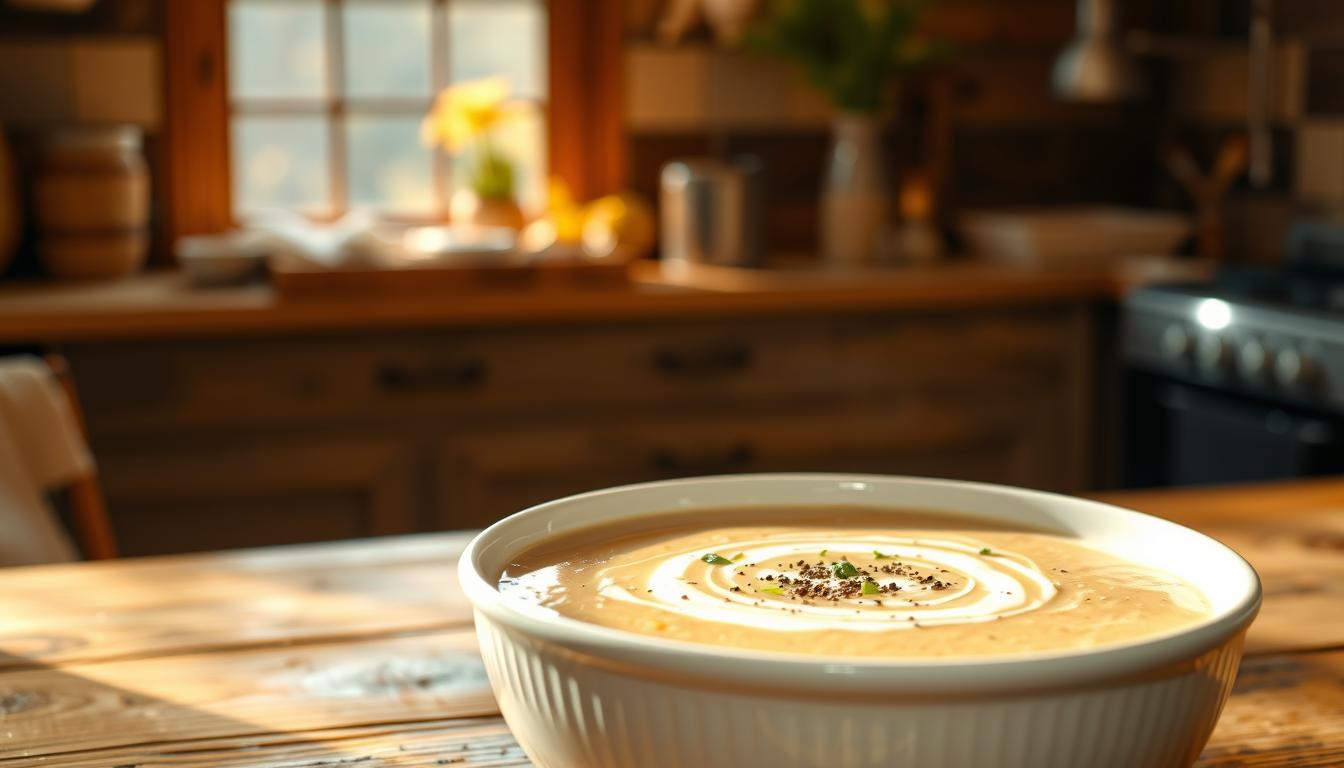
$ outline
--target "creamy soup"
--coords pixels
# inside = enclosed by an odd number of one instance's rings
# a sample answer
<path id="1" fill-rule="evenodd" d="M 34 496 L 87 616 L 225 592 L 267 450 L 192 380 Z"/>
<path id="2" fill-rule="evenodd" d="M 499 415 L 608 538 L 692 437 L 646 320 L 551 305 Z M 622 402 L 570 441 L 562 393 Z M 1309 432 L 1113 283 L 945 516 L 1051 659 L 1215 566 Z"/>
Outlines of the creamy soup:
<path id="1" fill-rule="evenodd" d="M 741 648 L 841 656 L 975 656 L 1091 648 L 1168 632 L 1194 624 L 1209 615 L 1208 603 L 1195 588 L 1168 573 L 1135 564 L 1060 535 L 939 514 L 849 507 L 747 507 L 661 515 L 589 528 L 548 540 L 516 557 L 498 580 L 502 593 L 584 622 L 667 638 Z"/>

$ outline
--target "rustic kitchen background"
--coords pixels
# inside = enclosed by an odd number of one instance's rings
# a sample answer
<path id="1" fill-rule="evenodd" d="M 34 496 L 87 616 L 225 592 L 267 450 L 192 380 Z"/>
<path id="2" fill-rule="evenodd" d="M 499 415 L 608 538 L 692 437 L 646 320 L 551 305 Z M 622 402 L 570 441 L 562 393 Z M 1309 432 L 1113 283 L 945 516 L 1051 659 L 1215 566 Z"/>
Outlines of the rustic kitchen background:
<path id="1" fill-rule="evenodd" d="M 1116 296 L 1013 277 L 956 272 L 891 289 L 893 299 L 748 302 L 704 309 L 656 300 L 461 302 L 462 314 L 427 309 L 412 319 L 369 301 L 353 304 L 342 321 L 314 312 L 271 309 L 261 287 L 178 295 L 143 276 L 118 299 L 64 293 L 39 332 L 22 328 L 26 285 L 45 285 L 34 226 L 26 226 L 3 282 L 20 286 L 0 297 L 0 337 L 9 352 L 60 350 L 73 364 L 117 535 L 128 555 L 476 526 L 545 498 L 623 482 L 699 473 L 809 469 L 948 475 L 1075 491 L 1120 483 Z M 1265 63 L 1253 66 L 1249 37 L 1256 6 L 1249 0 L 1119 1 L 1122 37 L 1148 74 L 1146 96 L 1097 104 L 1064 101 L 1051 89 L 1051 70 L 1078 30 L 1073 0 L 940 0 L 931 4 L 923 28 L 950 47 L 945 61 L 904 81 L 883 139 L 894 187 L 923 184 L 954 263 L 965 262 L 957 217 L 972 209 L 1091 204 L 1191 211 L 1190 190 L 1172 174 L 1173 156 L 1186 151 L 1203 174 L 1230 139 L 1251 133 L 1253 72 L 1268 77 L 1269 173 L 1256 185 L 1240 175 L 1219 202 L 1227 262 L 1275 263 L 1291 221 L 1344 208 L 1344 5 L 1326 0 L 1279 0 L 1266 6 L 1273 39 Z M 676 158 L 756 156 L 765 170 L 765 249 L 773 256 L 813 259 L 818 247 L 818 199 L 834 111 L 788 64 L 724 48 L 703 24 L 670 43 L 660 29 L 664 2 L 631 0 L 620 5 L 620 48 L 601 81 L 616 84 L 620 132 L 592 178 L 618 176 L 657 212 L 662 168 Z M 101 0 L 81 15 L 55 17 L 0 2 L 0 114 L 20 178 L 33 178 L 41 136 L 56 126 L 123 124 L 142 129 L 152 191 L 150 266 L 171 275 L 177 194 L 193 173 L 164 138 L 175 113 L 167 52 L 172 0 Z M 117 309 L 138 297 L 167 306 L 163 328 L 143 318 L 119 331 Z M 197 315 L 229 308 L 232 325 Z M 569 30 L 580 43 L 601 24 Z M 1175 259 L 1197 255 L 1193 237 Z"/>
<path id="2" fill-rule="evenodd" d="M 1083 105 L 1061 102 L 1050 92 L 1050 68 L 1075 31 L 1073 0 L 942 0 L 930 11 L 929 28 L 956 46 L 957 56 L 934 75 L 909 83 L 901 97 L 900 120 L 888 131 L 887 148 L 898 169 L 935 161 L 944 165 L 946 208 L 1088 202 L 1188 206 L 1183 190 L 1160 166 L 1161 148 L 1171 142 L 1189 145 L 1206 164 L 1222 136 L 1246 127 L 1250 0 L 1200 0 L 1176 4 L 1139 0 L 1120 3 L 1125 26 L 1149 44 L 1153 95 L 1139 104 Z M 675 47 L 659 43 L 655 30 L 662 5 L 654 0 L 630 0 L 625 4 L 624 111 L 630 184 L 656 201 L 658 172 L 667 159 L 691 155 L 754 153 L 764 158 L 773 178 L 767 233 L 771 247 L 795 250 L 811 248 L 815 237 L 815 199 L 829 131 L 830 106 L 796 77 L 787 65 L 716 48 L 703 27 Z M 163 160 L 155 139 L 163 125 L 162 12 L 157 0 L 103 0 L 82 16 L 56 18 L 0 7 L 0 119 L 8 128 L 23 160 L 30 135 L 44 126 L 74 122 L 135 124 L 145 129 L 153 174 L 161 176 Z M 1269 191 L 1238 190 L 1228 198 L 1231 248 L 1239 259 L 1274 258 L 1293 203 L 1330 208 L 1344 201 L 1344 123 L 1339 71 L 1344 65 L 1344 9 L 1326 0 L 1281 0 L 1273 4 L 1275 45 L 1272 64 L 1275 173 Z M 37 270 L 32 257 L 19 259 L 18 274 Z M 160 246 L 157 261 L 167 263 L 167 251 Z"/>

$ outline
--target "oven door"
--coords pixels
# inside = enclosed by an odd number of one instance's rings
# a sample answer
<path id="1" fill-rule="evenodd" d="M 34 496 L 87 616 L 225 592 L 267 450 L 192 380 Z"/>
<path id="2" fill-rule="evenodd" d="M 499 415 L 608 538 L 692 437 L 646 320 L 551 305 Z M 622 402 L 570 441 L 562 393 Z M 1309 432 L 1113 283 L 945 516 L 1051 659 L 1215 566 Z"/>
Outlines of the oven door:
<path id="1" fill-rule="evenodd" d="M 1268 402 L 1222 393 L 1152 377 L 1136 376 L 1132 387 L 1128 482 L 1134 486 L 1165 486 L 1283 479 L 1344 472 L 1344 419 L 1290 410 Z"/>

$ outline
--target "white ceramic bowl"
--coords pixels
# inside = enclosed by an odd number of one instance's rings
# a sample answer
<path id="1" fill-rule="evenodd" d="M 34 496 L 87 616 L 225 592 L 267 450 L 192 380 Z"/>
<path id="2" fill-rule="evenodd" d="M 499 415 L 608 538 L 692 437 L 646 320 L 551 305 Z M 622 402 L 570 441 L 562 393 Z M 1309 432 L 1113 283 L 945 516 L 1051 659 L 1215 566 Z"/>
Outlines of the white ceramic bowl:
<path id="1" fill-rule="evenodd" d="M 235 231 L 219 234 L 180 237 L 175 245 L 179 265 L 191 283 L 201 286 L 213 286 L 228 285 L 246 281 L 260 273 L 268 254 L 274 250 L 274 243 L 270 236 L 260 232 L 244 231 Z"/>
<path id="2" fill-rule="evenodd" d="M 1261 586 L 1252 568 L 1232 551 L 1206 536 L 1157 518 L 1095 502 L 1021 489 L 961 482 L 874 476 L 810 475 L 749 475 L 651 483 L 583 494 L 534 507 L 496 523 L 474 539 L 461 558 L 460 581 L 473 605 L 482 655 L 502 712 L 523 749 L 542 768 L 716 768 L 868 766 L 1078 768 L 1187 766 L 1194 761 L 1208 738 L 1235 677 L 1245 630 L 1259 609 Z M 499 594 L 496 578 L 513 555 L 550 536 L 594 524 L 672 510 L 773 503 L 916 507 L 1022 523 L 1078 537 L 1090 545 L 1175 574 L 1199 587 L 1213 606 L 1208 620 L 1180 632 L 1084 651 L 984 658 L 895 659 L 841 658 L 741 650 L 664 639 L 582 623 Z"/>

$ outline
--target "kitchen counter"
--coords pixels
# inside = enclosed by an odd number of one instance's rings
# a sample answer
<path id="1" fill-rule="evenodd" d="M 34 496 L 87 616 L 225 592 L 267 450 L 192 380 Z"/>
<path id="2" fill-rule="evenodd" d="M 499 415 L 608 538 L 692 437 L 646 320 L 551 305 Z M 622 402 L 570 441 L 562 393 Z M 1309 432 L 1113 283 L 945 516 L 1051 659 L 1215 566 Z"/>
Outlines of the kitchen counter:
<path id="1" fill-rule="evenodd" d="M 208 289 L 192 288 L 175 272 L 149 273 L 110 283 L 72 284 L 33 282 L 0 285 L 0 343 L 32 343 L 113 339 L 148 339 L 448 327 L 617 322 L 655 318 L 826 314 L 894 310 L 918 310 L 1116 300 L 1139 282 L 1195 277 L 1206 272 L 1204 265 L 1158 258 L 1127 263 L 1123 268 L 1031 269 L 964 261 L 930 267 L 835 272 L 804 268 L 753 270 L 701 267 L 683 275 L 666 275 L 654 262 L 636 265 L 630 287 L 563 292 L 503 292 L 396 299 L 285 300 L 268 284 Z"/>
<path id="2" fill-rule="evenodd" d="M 530 766 L 500 717 L 480 662 L 469 608 L 456 581 L 455 562 L 470 534 L 460 532 L 212 554 L 0 570 L 0 615 L 6 616 L 6 634 L 0 638 L 0 690 L 6 724 L 0 732 L 0 764 L 17 768 L 166 764 L 185 766 L 317 764 Z M 1264 610 L 1250 629 L 1236 687 L 1197 766 L 1339 766 L 1344 756 L 1341 597 L 1344 593 L 1344 480 L 1238 488 L 1115 495 L 1110 498 L 1197 528 L 1234 546 L 1258 569 L 1265 587 Z"/>

